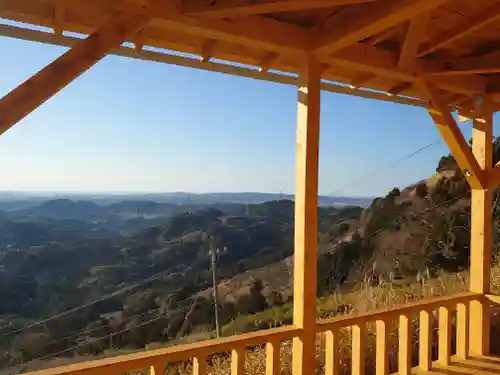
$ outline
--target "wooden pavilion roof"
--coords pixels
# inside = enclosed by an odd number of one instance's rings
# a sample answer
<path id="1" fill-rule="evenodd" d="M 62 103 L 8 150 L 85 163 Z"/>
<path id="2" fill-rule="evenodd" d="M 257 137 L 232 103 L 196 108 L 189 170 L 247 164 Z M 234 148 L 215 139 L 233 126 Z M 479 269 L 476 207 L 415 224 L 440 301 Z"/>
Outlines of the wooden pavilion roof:
<path id="1" fill-rule="evenodd" d="M 308 52 L 314 53 L 322 63 L 325 90 L 421 106 L 427 99 L 421 96 L 415 81 L 423 75 L 431 75 L 433 82 L 449 104 L 466 108 L 472 97 L 478 94 L 487 94 L 500 105 L 500 1 L 494 0 L 16 0 L 0 0 L 0 17 L 6 20 L 0 27 L 0 35 L 66 46 L 71 46 L 80 38 L 91 33 L 113 16 L 122 13 L 152 14 L 151 21 L 113 53 L 131 57 L 152 60 L 291 84 L 295 83 L 303 60 Z"/>

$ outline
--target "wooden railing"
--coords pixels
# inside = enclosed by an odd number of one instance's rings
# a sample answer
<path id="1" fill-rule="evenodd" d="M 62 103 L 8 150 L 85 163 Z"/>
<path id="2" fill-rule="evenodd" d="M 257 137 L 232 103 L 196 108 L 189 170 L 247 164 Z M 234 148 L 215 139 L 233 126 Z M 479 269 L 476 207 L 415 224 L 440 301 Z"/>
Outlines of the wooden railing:
<path id="1" fill-rule="evenodd" d="M 484 296 L 479 294 L 467 292 L 447 297 L 438 297 L 389 309 L 382 309 L 363 314 L 352 315 L 318 322 L 317 326 L 318 332 L 325 332 L 325 375 L 337 375 L 339 370 L 339 359 L 337 355 L 337 337 L 342 329 L 351 329 L 352 340 L 351 373 L 355 375 L 363 375 L 365 368 L 365 344 L 367 325 L 372 322 L 375 326 L 376 344 L 375 365 L 376 375 L 386 375 L 389 371 L 388 362 L 389 354 L 388 336 L 391 322 L 397 321 L 398 331 L 398 349 L 397 372 L 401 375 L 409 375 L 412 367 L 412 324 L 414 315 L 418 316 L 419 348 L 418 361 L 419 369 L 429 371 L 432 365 L 432 343 L 433 320 L 438 319 L 438 361 L 440 365 L 448 365 L 451 357 L 452 322 L 451 318 L 452 312 L 456 310 L 456 340 L 457 355 L 465 359 L 468 354 L 468 304 L 472 301 L 484 301 Z"/>
<path id="2" fill-rule="evenodd" d="M 389 373 L 388 358 L 388 338 L 392 323 L 395 319 L 398 323 L 398 371 L 400 375 L 409 375 L 412 365 L 412 330 L 413 318 L 418 316 L 419 348 L 418 363 L 421 370 L 429 370 L 432 365 L 432 336 L 434 319 L 438 319 L 438 364 L 447 366 L 451 359 L 452 314 L 456 309 L 456 353 L 459 357 L 466 358 L 468 354 L 468 306 L 470 301 L 479 301 L 486 303 L 485 296 L 474 293 L 463 293 L 452 296 L 429 299 L 388 309 L 378 310 L 363 314 L 357 314 L 319 321 L 317 325 L 317 333 L 325 335 L 325 375 L 339 375 L 340 362 L 338 346 L 338 338 L 341 330 L 349 330 L 352 337 L 351 350 L 352 375 L 363 375 L 366 361 L 365 355 L 367 327 L 371 323 L 375 326 L 376 344 L 375 367 L 377 375 L 385 375 Z M 276 375 L 280 373 L 280 343 L 301 336 L 302 330 L 293 326 L 286 326 L 279 328 L 167 348 L 152 350 L 53 368 L 30 373 L 30 375 L 61 375 L 65 374 L 78 375 L 116 375 L 131 371 L 149 371 L 151 375 L 163 374 L 166 363 L 193 360 L 193 375 L 205 375 L 207 371 L 207 360 L 211 355 L 231 352 L 231 375 L 244 375 L 245 355 L 247 348 L 262 345 L 266 345 L 266 375 Z"/>

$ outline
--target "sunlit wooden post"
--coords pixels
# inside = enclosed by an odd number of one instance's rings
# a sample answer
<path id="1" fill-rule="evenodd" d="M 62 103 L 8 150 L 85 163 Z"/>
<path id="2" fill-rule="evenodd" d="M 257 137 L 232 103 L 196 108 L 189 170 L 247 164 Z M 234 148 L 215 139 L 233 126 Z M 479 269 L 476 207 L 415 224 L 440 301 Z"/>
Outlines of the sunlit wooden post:
<path id="1" fill-rule="evenodd" d="M 310 373 L 315 367 L 315 335 L 316 313 L 317 244 L 318 220 L 317 215 L 318 187 L 320 112 L 320 66 L 316 58 L 309 54 L 306 60 L 305 65 L 301 73 L 301 82 L 298 93 L 298 107 L 296 153 L 296 177 L 295 218 L 294 225 L 295 231 L 294 254 L 294 297 L 293 314 L 294 324 L 302 330 L 301 334 L 293 340 L 293 375 L 300 375 Z"/>
<path id="2" fill-rule="evenodd" d="M 471 225 L 470 266 L 470 291 L 485 294 L 490 292 L 490 272 L 492 256 L 492 198 L 493 188 L 487 189 L 471 189 Z M 492 167 L 492 133 L 493 113 L 484 100 L 478 104 L 481 114 L 481 118 L 473 120 L 472 141 L 472 150 L 477 161 L 483 170 L 490 171 Z M 483 355 L 489 353 L 489 333 L 490 329 L 488 304 L 482 301 L 471 301 L 470 306 L 470 330 L 469 335 L 470 339 L 469 348 L 471 355 Z"/>

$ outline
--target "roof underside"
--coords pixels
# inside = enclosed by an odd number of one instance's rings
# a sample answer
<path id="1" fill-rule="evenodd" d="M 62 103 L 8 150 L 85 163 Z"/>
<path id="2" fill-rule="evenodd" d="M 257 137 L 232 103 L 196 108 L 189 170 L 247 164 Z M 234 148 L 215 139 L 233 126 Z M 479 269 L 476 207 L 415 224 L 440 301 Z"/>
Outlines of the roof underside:
<path id="1" fill-rule="evenodd" d="M 131 57 L 165 62 L 292 84 L 308 51 L 314 53 L 323 64 L 324 89 L 416 105 L 424 102 L 414 85 L 416 77 L 428 74 L 450 104 L 465 107 L 475 94 L 489 94 L 493 101 L 500 102 L 500 1 L 494 0 L 175 0 L 0 0 L 0 17 L 8 21 L 0 26 L 0 35 L 69 46 L 75 43 L 82 34 L 88 35 L 118 13 L 153 13 L 154 19 L 114 53 Z M 34 28 L 29 24 L 44 27 Z"/>

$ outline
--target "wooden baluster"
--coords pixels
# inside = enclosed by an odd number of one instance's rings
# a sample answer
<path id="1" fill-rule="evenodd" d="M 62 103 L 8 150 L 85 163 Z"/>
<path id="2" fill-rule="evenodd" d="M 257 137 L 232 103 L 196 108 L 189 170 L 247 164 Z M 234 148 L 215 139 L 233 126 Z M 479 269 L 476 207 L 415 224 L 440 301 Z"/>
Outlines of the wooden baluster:
<path id="1" fill-rule="evenodd" d="M 399 341 L 398 364 L 398 371 L 399 375 L 409 375 L 411 372 L 412 351 L 411 344 L 412 335 L 411 328 L 411 315 L 399 315 Z"/>
<path id="2" fill-rule="evenodd" d="M 443 306 L 439 308 L 439 326 L 438 337 L 439 335 L 438 344 L 438 364 L 445 366 L 449 365 L 450 361 L 451 353 L 451 326 L 450 311 L 448 307 Z"/>
<path id="3" fill-rule="evenodd" d="M 231 361 L 231 375 L 244 375 L 245 355 L 245 348 L 236 348 L 232 350 Z"/>
<path id="4" fill-rule="evenodd" d="M 339 375 L 339 367 L 338 344 L 338 338 L 337 340 L 338 331 L 326 331 L 325 334 L 325 375 Z"/>
<path id="5" fill-rule="evenodd" d="M 276 342 L 268 342 L 266 345 L 266 375 L 280 375 L 280 342 L 278 341 Z"/>
<path id="6" fill-rule="evenodd" d="M 376 375 L 388 375 L 388 345 L 387 347 L 388 336 L 387 323 L 383 320 L 377 320 L 376 323 Z"/>
<path id="7" fill-rule="evenodd" d="M 352 375 L 364 375 L 365 365 L 364 363 L 365 359 L 365 322 L 357 325 L 352 326 Z"/>
<path id="8" fill-rule="evenodd" d="M 193 358 L 193 375 L 205 375 L 207 374 L 206 357 L 204 356 L 201 356 Z"/>
<path id="9" fill-rule="evenodd" d="M 457 322 L 456 326 L 457 344 L 457 357 L 463 359 L 467 359 L 469 354 L 469 329 L 468 304 L 464 303 L 459 303 L 457 306 Z"/>
<path id="10" fill-rule="evenodd" d="M 164 375 L 165 369 L 165 367 L 163 363 L 156 363 L 152 365 L 151 365 L 149 373 L 151 375 Z"/>
<path id="11" fill-rule="evenodd" d="M 419 368 L 424 371 L 430 371 L 432 366 L 432 316 L 433 318 L 432 312 L 424 310 L 420 312 L 419 335 Z"/>

